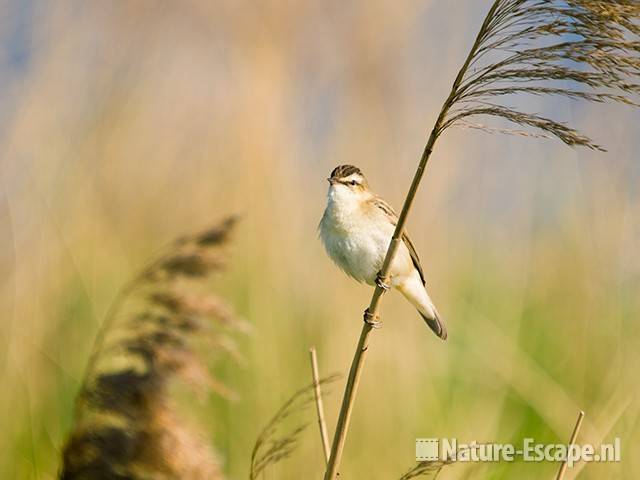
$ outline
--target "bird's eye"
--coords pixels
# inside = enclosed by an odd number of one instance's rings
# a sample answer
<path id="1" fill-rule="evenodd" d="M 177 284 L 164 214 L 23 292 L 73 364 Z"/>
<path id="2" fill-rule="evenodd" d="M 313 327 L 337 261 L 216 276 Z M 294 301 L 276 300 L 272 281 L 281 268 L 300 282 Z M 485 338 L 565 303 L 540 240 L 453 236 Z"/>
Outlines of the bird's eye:
<path id="1" fill-rule="evenodd" d="M 352 186 L 355 186 L 359 183 L 355 180 L 353 180 L 348 183 Z"/>

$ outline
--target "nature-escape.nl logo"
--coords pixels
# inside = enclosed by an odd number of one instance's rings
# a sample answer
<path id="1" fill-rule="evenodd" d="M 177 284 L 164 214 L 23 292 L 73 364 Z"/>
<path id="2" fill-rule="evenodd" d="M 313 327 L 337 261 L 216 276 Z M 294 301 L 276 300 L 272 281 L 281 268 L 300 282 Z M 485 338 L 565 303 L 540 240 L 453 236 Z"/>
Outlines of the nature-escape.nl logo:
<path id="1" fill-rule="evenodd" d="M 569 467 L 580 461 L 589 462 L 619 462 L 621 458 L 621 442 L 619 438 L 615 438 L 613 442 L 595 446 L 591 444 L 548 444 L 538 443 L 532 438 L 524 438 L 521 445 L 509 443 L 483 443 L 475 441 L 463 443 L 454 438 L 418 438 L 416 442 L 416 461 L 487 462 L 512 462 L 519 459 L 526 462 L 566 462 Z"/>

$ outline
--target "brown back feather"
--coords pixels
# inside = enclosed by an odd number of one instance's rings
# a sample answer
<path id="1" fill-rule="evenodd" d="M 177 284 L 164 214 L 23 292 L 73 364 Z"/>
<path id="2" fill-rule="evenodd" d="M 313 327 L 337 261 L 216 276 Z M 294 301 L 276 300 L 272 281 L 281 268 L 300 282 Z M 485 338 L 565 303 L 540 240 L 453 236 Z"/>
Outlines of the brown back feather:
<path id="1" fill-rule="evenodd" d="M 406 246 L 410 254 L 413 264 L 418 271 L 423 284 L 426 285 L 425 275 L 416 250 L 406 230 L 401 237 Z M 375 202 L 376 207 L 380 208 L 387 216 L 394 226 L 397 224 L 398 216 L 390 205 L 380 197 L 376 197 L 374 202 Z"/>

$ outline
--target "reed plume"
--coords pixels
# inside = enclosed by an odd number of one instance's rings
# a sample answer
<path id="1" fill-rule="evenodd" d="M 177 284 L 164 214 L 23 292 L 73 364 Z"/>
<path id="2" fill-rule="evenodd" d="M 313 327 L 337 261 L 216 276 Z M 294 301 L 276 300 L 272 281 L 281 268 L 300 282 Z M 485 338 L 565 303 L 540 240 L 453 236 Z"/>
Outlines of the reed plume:
<path id="1" fill-rule="evenodd" d="M 317 386 L 329 385 L 339 379 L 340 375 L 334 374 L 304 387 L 295 392 L 278 410 L 265 426 L 258 436 L 252 452 L 249 479 L 255 480 L 268 468 L 291 456 L 295 450 L 302 434 L 308 426 L 308 422 L 296 420 L 293 426 L 286 425 L 288 420 L 303 413 L 316 403 L 315 391 Z"/>
<path id="2" fill-rule="evenodd" d="M 63 463 L 59 477 L 64 480 L 171 479 L 214 480 L 223 478 L 219 461 L 213 448 L 196 429 L 183 423 L 169 394 L 169 388 L 178 378 L 200 392 L 214 391 L 225 396 L 232 395 L 231 389 L 211 376 L 197 350 L 198 341 L 203 341 L 219 352 L 236 355 L 232 334 L 247 327 L 221 299 L 208 293 L 202 282 L 224 267 L 224 249 L 236 220 L 231 218 L 204 232 L 180 239 L 168 247 L 165 253 L 151 263 L 124 288 L 108 314 L 99 334 L 77 401 L 73 428 L 63 452 Z"/>
<path id="3" fill-rule="evenodd" d="M 429 476 L 433 480 L 437 478 L 444 467 L 454 462 L 450 460 L 439 460 L 437 461 L 424 461 L 418 462 L 415 466 L 411 468 L 400 477 L 399 480 L 410 480 L 416 478 Z"/>
<path id="4" fill-rule="evenodd" d="M 636 0 L 495 0 L 492 5 L 443 105 L 432 129 L 405 200 L 380 273 L 381 284 L 387 284 L 390 266 L 400 245 L 409 213 L 426 167 L 438 138 L 451 126 L 458 125 L 508 133 L 556 137 L 569 146 L 581 146 L 600 151 L 604 149 L 569 125 L 535 113 L 528 113 L 504 103 L 504 99 L 525 95 L 554 95 L 595 102 L 614 101 L 636 106 L 640 87 L 637 82 L 640 77 L 640 3 Z M 356 349 L 349 374 L 332 446 L 331 454 L 324 480 L 336 479 L 373 326 L 365 321 Z M 468 123 L 474 117 L 498 117 L 526 129 L 513 132 L 503 129 L 495 130 L 481 123 Z M 384 290 L 379 284 L 374 290 L 367 312 L 368 317 L 376 318 Z"/>
<path id="5" fill-rule="evenodd" d="M 640 92 L 640 44 L 637 37 L 640 33 L 640 3 L 634 0 L 577 0 L 559 1 L 537 0 L 500 0 L 495 2 L 486 19 L 449 102 L 449 107 L 438 129 L 438 135 L 452 125 L 462 125 L 494 131 L 491 127 L 467 122 L 470 117 L 487 116 L 499 117 L 527 128 L 524 132 L 499 129 L 498 132 L 515 133 L 537 132 L 547 136 L 555 136 L 568 145 L 576 145 L 601 150 L 600 146 L 570 126 L 538 114 L 524 112 L 506 104 L 508 99 L 525 94 L 539 96 L 552 95 L 601 103 L 611 101 L 638 106 L 636 97 Z"/>

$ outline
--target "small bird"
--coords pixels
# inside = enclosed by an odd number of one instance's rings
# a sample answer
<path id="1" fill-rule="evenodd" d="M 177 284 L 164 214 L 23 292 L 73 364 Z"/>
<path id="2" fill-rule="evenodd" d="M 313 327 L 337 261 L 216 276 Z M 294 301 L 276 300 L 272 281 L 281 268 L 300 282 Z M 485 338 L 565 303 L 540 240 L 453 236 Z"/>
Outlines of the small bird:
<path id="1" fill-rule="evenodd" d="M 329 185 L 327 205 L 319 225 L 320 237 L 328 254 L 341 269 L 356 280 L 371 285 L 377 284 L 386 290 L 393 287 L 400 291 L 409 302 L 414 305 L 424 320 L 437 336 L 444 340 L 448 337 L 446 328 L 426 290 L 424 273 L 414 246 L 406 232 L 402 236 L 402 242 L 390 267 L 389 285 L 383 284 L 379 276 L 398 218 L 395 212 L 385 201 L 370 190 L 368 183 L 360 169 L 351 165 L 342 165 L 335 168 L 328 179 Z"/>

